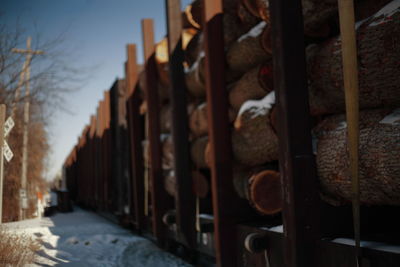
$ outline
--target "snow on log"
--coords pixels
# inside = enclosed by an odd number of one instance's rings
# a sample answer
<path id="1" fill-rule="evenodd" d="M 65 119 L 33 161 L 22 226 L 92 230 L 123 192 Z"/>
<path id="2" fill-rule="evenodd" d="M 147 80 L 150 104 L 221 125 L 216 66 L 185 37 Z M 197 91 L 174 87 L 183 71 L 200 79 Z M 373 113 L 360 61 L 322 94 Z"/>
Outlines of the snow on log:
<path id="1" fill-rule="evenodd" d="M 205 65 L 204 67 L 205 61 L 204 63 L 205 56 L 203 51 L 199 56 L 195 63 L 189 68 L 185 68 L 185 80 L 187 88 L 190 94 L 195 97 L 200 98 L 204 98 L 205 96 L 205 82 L 204 71 Z"/>
<path id="2" fill-rule="evenodd" d="M 252 207 L 261 214 L 266 215 L 273 215 L 281 212 L 282 208 L 281 179 L 279 172 L 272 170 L 264 170 L 256 172 L 252 172 L 241 170 L 234 170 L 234 177 L 233 181 L 235 190 L 241 198 L 247 199 Z"/>
<path id="3" fill-rule="evenodd" d="M 262 35 L 262 32 L 266 30 L 269 26 L 266 22 L 260 22 L 248 32 L 236 40 L 228 49 L 226 56 L 227 63 L 229 72 L 233 73 L 227 76 L 238 78 L 250 69 L 267 60 L 271 58 L 271 54 L 267 53 L 263 48 L 261 39 Z"/>
<path id="4" fill-rule="evenodd" d="M 371 205 L 400 205 L 400 109 L 386 109 L 382 110 L 372 110 L 360 112 L 359 170 L 360 180 L 360 196 L 362 204 Z M 314 128 L 314 134 L 316 138 L 318 175 L 320 181 L 323 198 L 330 203 L 336 205 L 351 202 L 352 194 L 351 178 L 349 172 L 349 162 L 347 142 L 347 125 L 345 119 L 345 115 L 335 115 L 326 119 Z"/>
<path id="5" fill-rule="evenodd" d="M 248 166 L 255 166 L 278 159 L 278 139 L 273 129 L 270 124 L 270 112 L 275 101 L 275 95 L 273 91 L 260 100 L 250 100 L 245 102 L 240 109 L 237 117 L 234 123 L 234 130 L 232 134 L 232 139 L 233 153 L 235 158 L 238 162 Z"/>
<path id="6" fill-rule="evenodd" d="M 232 108 L 236 110 L 239 110 L 243 103 L 248 100 L 255 100 L 263 98 L 266 94 L 273 90 L 273 83 L 272 62 L 268 61 L 263 63 L 252 69 L 242 76 L 240 80 L 233 86 L 229 93 L 229 102 Z"/>
<path id="7" fill-rule="evenodd" d="M 356 27 L 357 31 L 360 107 L 361 109 L 381 107 L 400 106 L 400 37 L 400 0 L 394 0 L 374 15 L 363 21 L 357 23 Z M 319 45 L 314 45 L 308 48 L 307 52 L 308 58 L 309 89 L 311 114 L 315 115 L 331 113 L 339 113 L 345 110 L 345 104 L 343 84 L 341 49 L 341 40 L 339 36 Z"/>

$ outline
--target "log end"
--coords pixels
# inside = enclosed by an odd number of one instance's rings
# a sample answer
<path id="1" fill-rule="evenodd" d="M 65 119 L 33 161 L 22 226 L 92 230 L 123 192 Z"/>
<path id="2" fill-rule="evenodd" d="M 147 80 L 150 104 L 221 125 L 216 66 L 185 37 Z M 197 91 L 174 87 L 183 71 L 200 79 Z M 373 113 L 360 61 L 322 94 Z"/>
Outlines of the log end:
<path id="1" fill-rule="evenodd" d="M 273 215 L 281 212 L 282 208 L 282 203 L 281 182 L 280 175 L 278 172 L 271 170 L 265 170 L 251 177 L 249 191 L 250 201 L 257 211 L 265 215 Z"/>

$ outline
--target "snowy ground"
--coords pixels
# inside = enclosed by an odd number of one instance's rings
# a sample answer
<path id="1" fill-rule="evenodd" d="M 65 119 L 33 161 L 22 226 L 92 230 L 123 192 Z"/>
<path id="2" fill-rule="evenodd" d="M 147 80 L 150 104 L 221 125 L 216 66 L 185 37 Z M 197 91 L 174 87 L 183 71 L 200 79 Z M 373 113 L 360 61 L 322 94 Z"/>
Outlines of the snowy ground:
<path id="1" fill-rule="evenodd" d="M 128 231 L 91 212 L 84 211 L 76 207 L 73 213 L 60 213 L 48 218 L 36 219 L 6 224 L 7 227 L 14 231 L 27 233 L 39 241 L 43 245 L 33 266 L 116 266 L 161 267 L 168 266 L 185 267 L 190 265 L 170 254 L 163 251 L 158 248 L 150 241 L 141 237 L 135 236 Z"/>

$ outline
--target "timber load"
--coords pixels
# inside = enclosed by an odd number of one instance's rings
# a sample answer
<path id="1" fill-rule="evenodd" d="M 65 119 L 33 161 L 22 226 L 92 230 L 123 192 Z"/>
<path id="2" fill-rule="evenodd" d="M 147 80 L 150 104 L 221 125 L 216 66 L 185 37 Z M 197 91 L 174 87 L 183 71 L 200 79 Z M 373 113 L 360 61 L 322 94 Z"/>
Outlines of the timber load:
<path id="1" fill-rule="evenodd" d="M 337 32 L 338 25 L 338 4 L 336 0 L 302 0 L 303 15 L 304 23 L 304 34 L 309 37 L 326 38 Z M 379 8 L 390 2 L 390 0 L 355 0 L 355 17 L 357 21 L 363 20 L 378 11 Z M 253 15 L 269 23 L 270 22 L 269 7 L 269 0 L 241 0 L 242 5 Z"/>
<path id="2" fill-rule="evenodd" d="M 400 109 L 384 109 L 382 110 L 370 110 L 361 112 L 359 125 L 360 131 L 359 159 L 360 199 L 362 204 L 369 205 L 400 205 Z M 347 127 L 345 119 L 345 115 L 336 115 L 326 119 L 317 126 L 314 130 L 317 142 L 317 151 L 316 151 L 318 170 L 318 174 L 324 199 L 334 205 L 338 205 L 351 202 L 352 196 L 352 192 L 351 179 L 349 171 L 349 162 L 347 141 Z"/>
<path id="3" fill-rule="evenodd" d="M 232 133 L 232 142 L 234 158 L 240 163 L 249 166 L 256 166 L 268 162 L 278 160 L 278 138 L 271 125 L 271 111 L 275 101 L 275 95 L 273 91 L 260 100 L 250 100 L 245 102 L 242 106 L 234 123 L 234 129 Z"/>
<path id="4" fill-rule="evenodd" d="M 361 109 L 381 107 L 393 107 L 400 106 L 400 43 L 399 39 L 400 33 L 400 1 L 394 1 L 364 21 L 357 23 L 358 64 L 359 68 L 359 103 Z M 308 58 L 308 65 L 310 104 L 311 114 L 314 115 L 338 113 L 345 111 L 345 105 L 343 83 L 341 49 L 341 41 L 340 36 L 328 41 L 320 45 L 314 45 L 308 48 L 307 52 Z"/>

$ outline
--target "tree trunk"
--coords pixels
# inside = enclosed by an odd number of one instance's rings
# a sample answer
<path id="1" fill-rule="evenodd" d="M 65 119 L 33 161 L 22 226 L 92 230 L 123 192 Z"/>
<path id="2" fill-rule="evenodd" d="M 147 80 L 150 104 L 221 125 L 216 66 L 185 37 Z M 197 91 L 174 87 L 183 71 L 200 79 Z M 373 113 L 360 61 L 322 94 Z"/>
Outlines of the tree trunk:
<path id="1" fill-rule="evenodd" d="M 162 106 L 160 114 L 160 122 L 161 126 L 160 129 L 161 133 L 167 134 L 171 132 L 172 118 L 171 110 L 171 106 L 170 104 L 166 104 Z"/>
<path id="2" fill-rule="evenodd" d="M 274 103 L 274 92 L 272 92 L 260 100 L 247 101 L 240 110 L 234 124 L 234 130 L 232 134 L 233 153 L 236 160 L 242 164 L 249 166 L 256 166 L 268 162 L 278 160 L 278 139 L 273 129 L 270 124 L 270 113 L 272 106 Z"/>
<path id="3" fill-rule="evenodd" d="M 193 187 L 192 188 L 193 192 L 197 197 L 202 198 L 206 198 L 210 191 L 210 188 L 209 183 L 206 177 L 199 172 L 197 171 L 193 171 L 192 174 Z M 164 177 L 164 187 L 166 191 L 170 196 L 175 197 L 176 197 L 177 191 L 177 183 L 175 173 L 173 170 L 170 170 L 165 172 Z"/>
<path id="4" fill-rule="evenodd" d="M 241 76 L 252 68 L 265 61 L 271 58 L 271 54 L 267 53 L 262 47 L 261 37 L 263 32 L 270 26 L 264 22 L 260 22 L 248 32 L 240 37 L 237 41 L 232 44 L 228 49 L 226 57 L 228 67 L 228 71 L 231 72 L 228 76 L 233 78 L 233 80 L 237 80 Z"/>
<path id="5" fill-rule="evenodd" d="M 174 154 L 173 147 L 172 136 L 168 134 L 169 135 L 163 135 L 161 139 L 162 143 L 163 154 L 162 161 L 162 168 L 165 170 L 173 169 L 174 167 Z"/>
<path id="6" fill-rule="evenodd" d="M 210 191 L 210 186 L 208 181 L 206 177 L 198 171 L 193 171 L 192 174 L 193 187 L 193 191 L 196 196 L 200 198 L 206 198 L 208 195 Z"/>
<path id="7" fill-rule="evenodd" d="M 185 55 L 185 60 L 189 68 L 195 63 L 200 56 L 201 52 L 203 51 L 204 43 L 203 33 L 199 30 L 194 36 L 188 43 L 184 53 Z"/>
<path id="8" fill-rule="evenodd" d="M 239 110 L 243 103 L 248 100 L 255 100 L 263 98 L 268 93 L 273 90 L 272 73 L 272 62 L 265 62 L 252 69 L 242 76 L 240 80 L 235 84 L 229 93 L 229 100 L 231 107 L 235 110 Z"/>
<path id="9" fill-rule="evenodd" d="M 186 68 L 185 71 L 185 80 L 187 88 L 189 92 L 193 97 L 198 98 L 204 98 L 205 96 L 205 88 L 204 67 L 204 53 L 202 53 L 196 61 L 190 68 Z"/>
<path id="10" fill-rule="evenodd" d="M 196 107 L 191 114 L 189 120 L 189 125 L 191 132 L 192 133 L 194 137 L 200 137 L 208 134 L 208 126 L 207 103 L 204 102 Z M 229 111 L 229 116 L 230 122 L 234 121 L 236 116 L 236 112 L 231 109 Z"/>
<path id="11" fill-rule="evenodd" d="M 205 149 L 208 142 L 208 136 L 204 136 L 194 140 L 191 147 L 191 156 L 192 160 L 197 168 L 208 168 L 208 167 L 205 161 Z"/>
<path id="12" fill-rule="evenodd" d="M 360 112 L 359 171 L 360 177 L 360 196 L 362 204 L 371 205 L 400 205 L 400 109 L 387 109 L 383 110 L 372 110 Z M 352 193 L 351 178 L 349 172 L 349 162 L 347 142 L 347 125 L 345 119 L 345 115 L 335 115 L 326 119 L 313 130 L 317 139 L 317 158 L 318 174 L 324 199 L 332 204 L 336 205 L 351 201 L 352 197 Z"/>
<path id="13" fill-rule="evenodd" d="M 250 205 L 257 211 L 263 215 L 273 215 L 281 212 L 282 208 L 281 180 L 279 172 L 272 170 L 266 170 L 255 172 L 240 170 L 234 172 L 234 178 L 233 182 L 236 191 L 240 197 L 248 200 Z"/>
<path id="14" fill-rule="evenodd" d="M 175 173 L 173 170 L 169 170 L 169 171 L 164 172 L 164 187 L 166 191 L 170 196 L 175 197 L 176 197 L 177 182 L 176 179 Z"/>
<path id="15" fill-rule="evenodd" d="M 400 92 L 399 88 L 400 80 L 400 9 L 390 8 L 381 15 L 379 13 L 363 22 L 358 24 L 357 35 L 358 52 L 360 108 L 364 109 L 368 108 L 400 106 Z M 341 49 L 341 40 L 338 36 L 318 46 L 309 47 L 307 52 L 308 56 L 309 89 L 311 114 L 314 115 L 344 112 L 345 104 L 343 84 Z M 391 7 L 400 7 L 399 3 Z"/>

